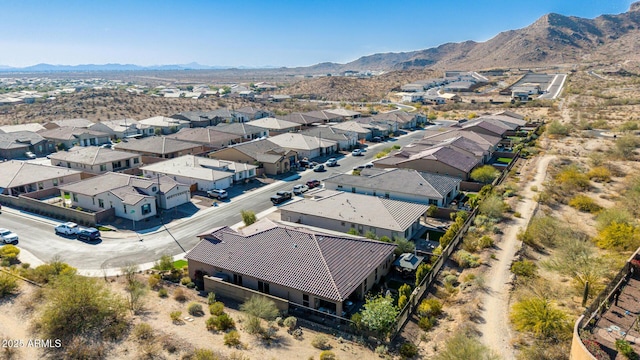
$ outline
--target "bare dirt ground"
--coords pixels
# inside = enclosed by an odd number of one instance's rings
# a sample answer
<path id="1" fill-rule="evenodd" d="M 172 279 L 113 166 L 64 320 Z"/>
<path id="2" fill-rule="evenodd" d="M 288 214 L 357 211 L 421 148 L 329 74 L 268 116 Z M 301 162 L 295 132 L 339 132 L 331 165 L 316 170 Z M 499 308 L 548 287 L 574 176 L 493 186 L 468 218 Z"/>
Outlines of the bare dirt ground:
<path id="1" fill-rule="evenodd" d="M 110 344 L 106 359 L 139 359 L 143 358 L 164 359 L 180 359 L 195 349 L 202 348 L 213 350 L 227 356 L 235 356 L 234 359 L 267 359 L 290 360 L 317 358 L 322 351 L 311 346 L 312 340 L 321 333 L 302 325 L 303 339 L 298 341 L 283 328 L 278 329 L 277 340 L 268 346 L 255 336 L 247 333 L 243 330 L 243 314 L 239 311 L 226 306 L 224 311 L 235 320 L 243 345 L 241 349 L 229 348 L 223 344 L 224 332 L 208 332 L 204 323 L 209 317 L 207 299 L 197 295 L 194 290 L 185 289 L 188 295 L 188 301 L 178 302 L 171 296 L 176 287 L 168 287 L 169 297 L 161 299 L 156 291 L 150 291 L 146 294 L 144 310 L 138 315 L 131 316 L 132 329 L 135 324 L 148 323 L 154 330 L 155 340 L 149 343 L 136 340 L 131 335 L 123 341 Z M 27 312 L 35 286 L 21 282 L 19 293 L 0 303 L 0 338 L 27 341 L 38 337 L 32 330 L 38 312 Z M 350 341 L 343 340 L 331 335 L 327 335 L 331 349 L 339 359 L 373 359 L 378 358 L 373 351 Z M 51 354 L 40 348 L 21 346 L 14 351 L 13 359 L 56 358 L 60 355 Z M 191 302 L 201 303 L 206 314 L 202 316 L 189 316 L 187 308 Z M 124 277 L 110 279 L 110 285 L 113 290 L 124 294 Z M 168 315 L 173 311 L 182 311 L 182 319 L 189 317 L 179 324 L 174 324 Z M 169 352 L 166 348 L 168 344 L 174 344 L 176 348 L 175 352 Z M 0 360 L 5 355 L 0 348 Z"/>

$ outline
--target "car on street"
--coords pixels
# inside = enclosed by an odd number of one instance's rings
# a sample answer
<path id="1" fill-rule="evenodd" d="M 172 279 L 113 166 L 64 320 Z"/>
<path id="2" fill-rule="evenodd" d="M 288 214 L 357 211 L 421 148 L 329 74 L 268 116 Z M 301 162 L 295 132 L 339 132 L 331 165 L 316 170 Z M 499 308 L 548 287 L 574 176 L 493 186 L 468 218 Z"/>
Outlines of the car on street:
<path id="1" fill-rule="evenodd" d="M 307 185 L 303 184 L 298 184 L 293 187 L 293 194 L 298 195 L 300 195 L 308 191 L 309 189 L 309 187 Z"/>
<path id="2" fill-rule="evenodd" d="M 321 172 L 325 171 L 325 166 L 323 164 L 320 164 L 316 165 L 313 169 L 314 172 Z"/>
<path id="3" fill-rule="evenodd" d="M 78 240 L 91 241 L 97 241 L 101 236 L 100 231 L 94 228 L 81 228 L 77 233 L 77 238 Z"/>
<path id="4" fill-rule="evenodd" d="M 271 202 L 275 205 L 279 204 L 292 198 L 292 193 L 288 191 L 278 191 L 275 195 L 270 198 Z"/>
<path id="5" fill-rule="evenodd" d="M 0 238 L 4 244 L 17 244 L 19 239 L 18 235 L 9 230 L 4 228 L 0 228 Z"/>
<path id="6" fill-rule="evenodd" d="M 316 180 L 314 179 L 307 182 L 306 184 L 309 189 L 312 189 L 320 186 L 321 184 L 322 183 L 318 180 Z"/>
<path id="7" fill-rule="evenodd" d="M 29 151 L 27 151 L 26 153 L 25 151 L 25 156 L 30 159 L 36 159 L 37 157 L 33 152 Z"/>
<path id="8" fill-rule="evenodd" d="M 353 168 L 354 171 L 358 171 L 362 170 L 366 168 L 373 168 L 374 164 L 372 163 L 366 163 L 368 164 L 360 165 L 358 166 Z"/>
<path id="9" fill-rule="evenodd" d="M 331 167 L 337 166 L 337 159 L 335 158 L 331 158 L 326 161 L 326 166 Z"/>
<path id="10" fill-rule="evenodd" d="M 372 138 L 372 142 L 377 143 L 378 143 L 382 142 L 382 138 L 378 136 Z"/>
<path id="11" fill-rule="evenodd" d="M 207 192 L 207 196 L 211 198 L 215 198 L 219 200 L 220 200 L 224 199 L 228 197 L 228 192 L 227 194 L 226 190 L 220 189 L 213 189 L 208 191 Z"/>
<path id="12" fill-rule="evenodd" d="M 59 235 L 74 236 L 77 234 L 80 229 L 80 227 L 75 223 L 71 222 L 68 222 L 60 224 L 59 225 L 55 227 L 55 233 Z"/>
<path id="13" fill-rule="evenodd" d="M 352 156 L 362 156 L 363 154 L 362 150 L 360 149 L 354 149 L 352 152 Z"/>

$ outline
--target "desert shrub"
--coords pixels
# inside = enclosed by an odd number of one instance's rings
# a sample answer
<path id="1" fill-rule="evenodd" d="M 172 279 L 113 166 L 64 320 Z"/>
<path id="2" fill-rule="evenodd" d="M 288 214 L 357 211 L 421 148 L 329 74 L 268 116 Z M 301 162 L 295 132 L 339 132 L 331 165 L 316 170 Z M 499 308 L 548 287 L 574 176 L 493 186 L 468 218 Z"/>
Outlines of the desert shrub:
<path id="1" fill-rule="evenodd" d="M 585 212 L 593 213 L 598 212 L 601 208 L 593 199 L 585 195 L 578 194 L 571 199 L 568 204 L 572 207 L 580 211 Z"/>
<path id="2" fill-rule="evenodd" d="M 204 312 L 201 304 L 197 303 L 190 303 L 187 309 L 189 314 L 193 316 L 203 316 L 204 314 Z"/>
<path id="3" fill-rule="evenodd" d="M 456 360 L 463 359 L 486 360 L 497 360 L 501 358 L 487 347 L 480 342 L 477 338 L 461 332 L 459 332 L 447 341 L 443 349 L 439 349 L 438 353 L 432 358 L 435 360 Z"/>
<path id="4" fill-rule="evenodd" d="M 384 345 L 380 345 L 375 348 L 375 352 L 377 355 L 382 357 L 388 354 L 388 347 Z"/>
<path id="5" fill-rule="evenodd" d="M 320 353 L 320 355 L 319 359 L 322 360 L 337 360 L 337 358 L 335 354 L 331 351 L 329 350 L 325 350 Z"/>
<path id="6" fill-rule="evenodd" d="M 632 214 L 624 208 L 616 207 L 604 209 L 600 212 L 598 214 L 596 218 L 596 228 L 600 231 L 606 228 L 614 222 L 620 224 L 633 225 L 635 221 Z"/>
<path id="7" fill-rule="evenodd" d="M 493 238 L 487 235 L 485 235 L 479 238 L 477 243 L 480 248 L 482 249 L 489 248 L 494 246 L 494 242 Z"/>
<path id="8" fill-rule="evenodd" d="M 506 205 L 501 197 L 495 195 L 491 195 L 482 200 L 479 206 L 479 213 L 485 215 L 490 218 L 497 219 L 501 219 L 504 213 L 507 209 L 507 205 Z"/>
<path id="9" fill-rule="evenodd" d="M 245 225 L 249 226 L 257 221 L 257 218 L 255 212 L 250 210 L 241 210 L 241 216 Z"/>
<path id="10" fill-rule="evenodd" d="M 639 358 L 638 354 L 634 351 L 632 347 L 628 341 L 621 339 L 617 339 L 615 343 L 616 349 L 621 353 L 628 359 L 632 360 L 636 360 Z"/>
<path id="11" fill-rule="evenodd" d="M 297 324 L 297 318 L 292 316 L 288 317 L 283 320 L 283 325 L 288 328 L 289 331 L 293 331 L 296 328 Z"/>
<path id="12" fill-rule="evenodd" d="M 535 263 L 529 260 L 525 260 L 513 262 L 511 266 L 511 272 L 517 276 L 528 277 L 532 277 L 536 275 L 537 268 Z"/>
<path id="13" fill-rule="evenodd" d="M 231 330 L 231 331 L 225 334 L 224 337 L 224 345 L 232 347 L 238 347 L 241 345 L 240 336 L 239 332 L 236 330 Z"/>
<path id="14" fill-rule="evenodd" d="M 222 315 L 217 316 L 218 328 L 219 330 L 224 331 L 235 328 L 235 321 L 228 314 L 224 313 L 220 314 Z"/>
<path id="15" fill-rule="evenodd" d="M 399 351 L 402 357 L 405 358 L 409 359 L 414 357 L 419 354 L 418 348 L 416 345 L 410 342 L 404 342 L 400 347 Z"/>
<path id="16" fill-rule="evenodd" d="M 148 287 L 154 290 L 158 290 L 160 285 L 160 281 L 161 279 L 159 274 L 152 274 L 148 279 Z"/>
<path id="17" fill-rule="evenodd" d="M 99 336 L 109 339 L 121 339 L 128 327 L 126 316 L 127 309 L 125 300 L 108 289 L 104 283 L 93 278 L 71 275 L 58 277 L 45 293 L 45 307 L 38 320 L 42 334 L 51 338 L 68 339 L 77 335 L 90 336 Z"/>
<path id="18" fill-rule="evenodd" d="M 181 288 L 176 288 L 174 291 L 173 296 L 175 300 L 180 302 L 184 302 L 188 299 L 187 298 L 185 291 Z"/>
<path id="19" fill-rule="evenodd" d="M 221 302 L 217 301 L 217 302 L 212 303 L 209 307 L 210 314 L 213 315 L 217 316 L 222 314 L 224 311 L 224 304 Z"/>
<path id="20" fill-rule="evenodd" d="M 182 313 L 181 311 L 173 311 L 170 313 L 170 317 L 173 323 L 181 323 L 182 321 L 181 317 Z"/>
<path id="21" fill-rule="evenodd" d="M 64 346 L 63 353 L 63 357 L 66 359 L 103 359 L 106 357 L 107 349 L 104 343 L 98 342 L 90 341 L 78 336 L 70 340 L 67 345 Z"/>
<path id="22" fill-rule="evenodd" d="M 404 296 L 408 299 L 411 295 L 412 291 L 412 288 L 410 284 L 403 284 L 399 287 L 398 291 L 399 295 L 406 295 Z"/>
<path id="23" fill-rule="evenodd" d="M 322 350 L 328 349 L 330 348 L 329 343 L 329 339 L 326 335 L 319 334 L 314 337 L 311 342 L 311 345 L 316 348 Z"/>
<path id="24" fill-rule="evenodd" d="M 500 175 L 500 171 L 490 165 L 484 165 L 473 170 L 470 175 L 471 179 L 486 184 L 491 183 Z"/>
<path id="25" fill-rule="evenodd" d="M 212 351 L 213 350 L 199 348 L 201 349 L 198 349 L 194 350 L 192 359 L 195 360 L 221 360 L 219 355 Z"/>
<path id="26" fill-rule="evenodd" d="M 618 157 L 625 160 L 631 158 L 636 148 L 640 147 L 640 141 L 635 134 L 628 134 L 623 136 L 616 139 L 615 145 L 613 150 L 613 154 Z"/>
<path id="27" fill-rule="evenodd" d="M 569 133 L 569 128 L 565 125 L 563 125 L 560 121 L 556 120 L 555 120 L 551 122 L 546 126 L 546 132 L 553 137 L 558 137 L 567 136 Z"/>
<path id="28" fill-rule="evenodd" d="M 158 291 L 158 296 L 162 298 L 164 298 L 168 297 L 168 292 L 166 288 L 160 288 Z"/>
<path id="29" fill-rule="evenodd" d="M 581 171 L 576 165 L 570 165 L 566 167 L 555 176 L 555 182 L 560 186 L 560 190 L 570 194 L 579 191 L 586 190 L 589 188 L 590 184 L 588 176 Z"/>
<path id="30" fill-rule="evenodd" d="M 1 247 L 0 248 L 0 258 L 7 261 L 11 264 L 16 263 L 20 252 L 19 248 L 11 244 L 7 244 Z"/>
<path id="31" fill-rule="evenodd" d="M 427 316 L 423 316 L 419 318 L 418 325 L 421 329 L 425 331 L 429 331 L 434 325 L 435 320 L 431 317 Z"/>
<path id="32" fill-rule="evenodd" d="M 535 336 L 539 338 L 551 338 L 556 339 L 567 336 L 570 331 L 570 325 L 564 312 L 552 304 L 550 300 L 538 297 L 533 297 L 524 299 L 514 304 L 510 316 L 512 322 L 517 330 L 530 332 Z"/>
<path id="33" fill-rule="evenodd" d="M 75 275 L 78 270 L 65 263 L 58 260 L 54 260 L 49 263 L 41 265 L 30 271 L 23 274 L 26 278 L 42 284 L 48 283 L 54 280 L 59 277 L 69 275 Z"/>
<path id="34" fill-rule="evenodd" d="M 398 309 L 403 309 L 407 304 L 408 300 L 406 296 L 407 295 L 402 294 L 398 299 L 398 301 L 397 305 Z"/>
<path id="35" fill-rule="evenodd" d="M 274 302 L 266 297 L 253 295 L 251 298 L 246 301 L 240 306 L 240 310 L 250 315 L 268 320 L 274 319 L 278 316 L 279 312 Z"/>
<path id="36" fill-rule="evenodd" d="M 8 295 L 12 294 L 18 289 L 18 285 L 17 281 L 15 277 L 3 272 L 0 275 L 0 299 Z"/>
<path id="37" fill-rule="evenodd" d="M 597 246 L 604 249 L 629 250 L 636 249 L 640 244 L 640 233 L 634 226 L 622 223 L 618 223 L 614 221 L 608 226 L 599 232 L 598 236 L 595 239 Z"/>
<path id="38" fill-rule="evenodd" d="M 260 332 L 261 339 L 269 343 L 274 339 L 276 338 L 276 335 L 279 329 L 279 328 L 275 322 L 268 322 L 266 329 L 265 327 L 261 333 Z"/>
<path id="39" fill-rule="evenodd" d="M 416 281 L 415 285 L 416 287 L 420 285 L 420 284 L 423 280 L 428 274 L 431 269 L 431 264 L 421 263 L 416 270 Z"/>
<path id="40" fill-rule="evenodd" d="M 209 292 L 207 296 L 207 304 L 210 305 L 214 304 L 216 301 L 216 297 L 215 293 L 211 292 Z"/>
<path id="41" fill-rule="evenodd" d="M 249 315 L 244 323 L 245 332 L 246 331 L 250 334 L 258 334 L 263 332 L 263 329 L 262 324 L 260 318 L 259 318 L 255 316 Z"/>
<path id="42" fill-rule="evenodd" d="M 453 254 L 452 259 L 454 261 L 462 268 L 472 268 L 480 266 L 481 261 L 478 255 L 472 254 L 464 250 L 458 250 Z"/>
<path id="43" fill-rule="evenodd" d="M 540 245 L 549 246 L 555 246 L 561 239 L 565 237 L 571 232 L 566 225 L 562 224 L 556 219 L 550 216 L 535 216 L 532 220 L 525 232 L 520 236 L 522 241 L 535 248 L 539 247 Z"/>
<path id="44" fill-rule="evenodd" d="M 155 337 L 153 329 L 148 323 L 139 323 L 134 327 L 133 331 L 133 335 L 136 340 L 141 341 L 146 341 L 151 340 Z"/>
<path id="45" fill-rule="evenodd" d="M 181 278 L 180 281 L 181 284 L 186 286 L 188 284 L 192 282 L 190 278 L 191 277 L 186 276 L 186 277 Z"/>
<path id="46" fill-rule="evenodd" d="M 442 303 L 438 299 L 432 298 L 424 299 L 419 305 L 417 311 L 420 316 L 425 317 L 438 317 L 442 312 Z"/>
<path id="47" fill-rule="evenodd" d="M 588 178 L 596 182 L 610 182 L 611 180 L 611 171 L 607 168 L 603 166 L 598 166 L 589 170 L 587 174 Z"/>
<path id="48" fill-rule="evenodd" d="M 218 329 L 218 317 L 216 316 L 210 316 L 205 322 L 206 329 L 210 331 L 217 331 Z"/>
<path id="49" fill-rule="evenodd" d="M 163 272 L 167 272 L 172 270 L 174 269 L 173 258 L 169 255 L 162 255 L 160 259 L 154 264 L 154 268 Z"/>

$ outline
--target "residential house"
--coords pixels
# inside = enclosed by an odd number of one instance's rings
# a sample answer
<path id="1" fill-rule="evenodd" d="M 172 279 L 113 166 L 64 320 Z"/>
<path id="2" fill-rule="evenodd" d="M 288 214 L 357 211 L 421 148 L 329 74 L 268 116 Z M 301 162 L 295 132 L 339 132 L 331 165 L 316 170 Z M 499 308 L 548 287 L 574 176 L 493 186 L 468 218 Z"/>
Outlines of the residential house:
<path id="1" fill-rule="evenodd" d="M 505 137 L 506 132 L 510 129 L 508 125 L 498 122 L 487 121 L 480 119 L 467 122 L 462 124 L 460 128 L 466 131 L 473 131 L 479 133 L 501 138 Z"/>
<path id="2" fill-rule="evenodd" d="M 65 149 L 69 149 L 75 146 L 97 146 L 111 142 L 110 135 L 106 133 L 85 128 L 65 127 L 60 127 L 52 129 L 39 131 L 39 135 L 54 143 L 58 147 L 62 147 Z"/>
<path id="3" fill-rule="evenodd" d="M 241 232 L 225 227 L 214 228 L 200 235 L 201 241 L 184 256 L 188 262 L 189 276 L 197 282 L 204 281 L 204 291 L 214 291 L 215 282 L 207 281 L 210 276 L 233 284 L 277 297 L 294 304 L 340 315 L 346 310 L 346 302 L 363 300 L 365 295 L 390 270 L 394 257 L 395 244 L 381 242 L 357 237 L 326 234 L 322 232 L 282 225 L 268 220 L 261 220 Z M 238 297 L 238 302 L 245 299 Z"/>
<path id="4" fill-rule="evenodd" d="M 352 132 L 342 132 L 328 126 L 315 126 L 306 130 L 302 130 L 299 134 L 315 137 L 319 139 L 324 139 L 334 141 L 337 143 L 338 150 L 350 150 L 356 145 L 358 141 L 358 137 L 356 133 Z"/>
<path id="5" fill-rule="evenodd" d="M 439 95 L 442 98 L 448 103 L 457 103 L 462 101 L 462 99 L 459 95 L 451 93 L 443 93 Z"/>
<path id="6" fill-rule="evenodd" d="M 331 116 L 332 115 L 336 115 L 340 117 L 340 119 L 335 121 L 345 121 L 350 120 L 361 117 L 361 113 L 356 111 L 349 110 L 341 108 L 337 108 L 335 109 L 331 109 L 325 110 L 322 112 L 329 114 L 331 114 L 329 115 L 331 119 L 335 119 L 335 117 Z M 332 121 L 334 120 L 329 120 Z"/>
<path id="7" fill-rule="evenodd" d="M 125 142 L 121 142 L 114 145 L 114 149 L 136 153 L 145 156 L 164 158 L 173 158 L 190 154 L 195 155 L 204 153 L 206 150 L 202 144 L 158 136 L 153 136 L 140 139 L 131 139 Z"/>
<path id="8" fill-rule="evenodd" d="M 166 176 L 150 179 L 120 173 L 109 172 L 77 182 L 59 187 L 63 199 L 67 193 L 70 200 L 70 205 L 90 210 L 97 211 L 114 207 L 115 216 L 135 221 L 139 221 L 157 215 L 157 207 L 164 209 L 170 209 L 190 202 L 190 195 L 189 186 L 178 182 Z"/>
<path id="9" fill-rule="evenodd" d="M 402 150 L 411 153 L 417 153 L 435 146 L 443 146 L 452 147 L 470 156 L 477 158 L 483 164 L 489 161 L 492 155 L 492 151 L 486 147 L 462 136 L 456 136 L 458 137 L 453 137 L 443 140 L 436 141 L 431 139 L 424 139 L 414 142 L 403 147 Z"/>
<path id="10" fill-rule="evenodd" d="M 400 169 L 396 168 L 382 169 L 371 168 L 362 170 L 359 175 L 337 174 L 323 180 L 325 189 L 341 191 L 373 196 L 383 197 L 395 200 L 445 207 L 458 195 L 461 180 L 454 177 L 418 171 L 411 169 Z"/>
<path id="11" fill-rule="evenodd" d="M 241 136 L 244 142 L 245 141 L 268 137 L 269 133 L 269 130 L 261 127 L 253 126 L 247 123 L 221 123 L 213 128 L 218 131 Z"/>
<path id="12" fill-rule="evenodd" d="M 377 119 L 373 117 L 362 117 L 352 120 L 358 123 L 363 127 L 369 129 L 373 137 L 384 137 L 397 132 L 399 128 L 399 125 L 397 121 L 381 118 Z"/>
<path id="13" fill-rule="evenodd" d="M 296 123 L 301 125 L 304 127 L 308 127 L 319 124 L 323 123 L 323 121 L 316 117 L 310 116 L 304 113 L 295 112 L 290 114 L 281 116 L 277 116 L 277 118 L 287 121 Z"/>
<path id="14" fill-rule="evenodd" d="M 327 111 L 323 110 L 319 110 L 317 111 L 312 111 L 304 113 L 305 116 L 318 119 L 314 122 L 319 123 L 339 122 L 343 121 L 343 116 Z"/>
<path id="15" fill-rule="evenodd" d="M 285 133 L 268 138 L 273 143 L 285 149 L 294 150 L 300 158 L 306 158 L 310 159 L 335 153 L 337 150 L 337 142 L 335 141 L 317 137 L 305 135 L 298 133 Z"/>
<path id="16" fill-rule="evenodd" d="M 101 121 L 89 126 L 89 129 L 110 134 L 113 139 L 123 139 L 135 137 L 153 136 L 155 134 L 153 128 L 142 125 L 137 120 L 130 118 L 124 118 L 122 119 Z"/>
<path id="17" fill-rule="evenodd" d="M 165 136 L 168 138 L 198 143 L 204 146 L 206 151 L 218 150 L 227 146 L 245 141 L 242 136 L 226 132 L 218 131 L 217 127 L 209 127 L 207 128 L 184 128 L 174 134 Z"/>
<path id="18" fill-rule="evenodd" d="M 490 156 L 497 150 L 501 141 L 501 138 L 494 136 L 467 130 L 464 130 L 453 128 L 443 131 L 433 130 L 425 130 L 423 133 L 425 134 L 423 139 L 417 141 L 417 143 L 421 143 L 430 145 L 434 145 L 446 140 L 457 137 L 464 137 L 474 142 L 480 146 L 486 151 L 488 151 Z"/>
<path id="19" fill-rule="evenodd" d="M 358 122 L 352 120 L 334 124 L 330 124 L 330 127 L 336 131 L 341 132 L 348 134 L 355 134 L 360 141 L 366 141 L 371 140 L 373 136 L 371 127 L 366 124 L 362 124 Z M 387 135 L 387 133 L 383 135 Z"/>
<path id="20" fill-rule="evenodd" d="M 210 158 L 250 164 L 256 165 L 260 168 L 264 169 L 264 173 L 268 175 L 275 175 L 289 172 L 298 160 L 298 155 L 296 151 L 287 148 L 283 148 L 267 139 L 260 139 L 234 145 L 214 152 L 209 154 Z"/>
<path id="21" fill-rule="evenodd" d="M 213 126 L 217 124 L 226 120 L 216 116 L 216 115 L 211 112 L 207 111 L 187 111 L 172 115 L 171 118 L 187 121 L 190 123 L 190 127 L 194 128 L 197 127 L 204 127 Z"/>
<path id="22" fill-rule="evenodd" d="M 42 124 L 36 123 L 26 123 L 28 124 L 6 125 L 0 126 L 0 132 L 4 133 L 23 132 L 27 131 L 36 133 L 46 129 Z"/>
<path id="23" fill-rule="evenodd" d="M 377 121 L 392 122 L 396 123 L 398 129 L 408 129 L 415 128 L 418 124 L 422 124 L 426 123 L 426 115 L 419 113 L 409 113 L 402 111 L 390 111 L 392 112 L 382 113 L 373 116 L 373 119 Z"/>
<path id="24" fill-rule="evenodd" d="M 425 214 L 429 206 L 425 204 L 414 203 L 341 191 L 323 189 L 308 193 L 303 200 L 287 203 L 279 208 L 281 220 L 309 225 L 336 231 L 347 232 L 354 228 L 361 235 L 372 233 L 379 237 L 385 236 L 391 238 L 400 237 L 411 239 L 421 227 L 420 220 Z"/>
<path id="25" fill-rule="evenodd" d="M 27 159 L 26 152 L 30 151 L 39 156 L 45 155 L 55 151 L 55 145 L 47 139 L 44 138 L 39 134 L 29 131 L 17 131 L 19 132 L 0 133 L 0 159 Z"/>
<path id="26" fill-rule="evenodd" d="M 53 120 L 48 122 L 43 125 L 46 129 L 52 129 L 62 127 L 88 128 L 95 123 L 87 119 L 81 118 L 75 118 L 73 119 Z"/>
<path id="27" fill-rule="evenodd" d="M 249 121 L 273 116 L 273 113 L 269 111 L 262 109 L 249 106 L 247 107 L 243 107 L 239 109 L 235 110 L 235 112 L 240 114 Z"/>
<path id="28" fill-rule="evenodd" d="M 168 117 L 160 116 L 156 116 L 150 118 L 139 121 L 139 124 L 151 128 L 153 128 L 156 135 L 163 134 L 172 134 L 178 132 L 180 129 L 187 128 L 191 125 L 189 121 L 172 118 Z"/>
<path id="29" fill-rule="evenodd" d="M 159 175 L 165 175 L 181 183 L 196 186 L 199 191 L 206 191 L 214 189 L 225 189 L 233 185 L 233 183 L 253 178 L 256 176 L 256 170 L 257 166 L 248 164 L 236 163 L 234 162 L 186 155 L 180 157 L 167 160 L 148 165 L 142 166 L 143 176 L 150 178 L 154 178 Z"/>
<path id="30" fill-rule="evenodd" d="M 374 167 L 381 168 L 407 168 L 429 173 L 443 174 L 449 176 L 457 177 L 463 180 L 467 180 L 472 170 L 480 164 L 480 160 L 461 151 L 453 147 L 441 146 L 437 145 L 417 153 L 408 152 L 403 150 L 391 153 L 387 156 L 373 161 Z"/>
<path id="31" fill-rule="evenodd" d="M 269 130 L 269 136 L 272 136 L 293 131 L 297 131 L 301 129 L 301 125 L 293 122 L 270 117 L 249 121 L 247 124 Z"/>
<path id="32" fill-rule="evenodd" d="M 96 174 L 119 171 L 136 168 L 142 165 L 141 156 L 138 154 L 93 146 L 86 147 L 76 147 L 72 148 L 68 151 L 60 151 L 50 155 L 51 165 L 69 168 Z"/>
<path id="33" fill-rule="evenodd" d="M 0 194 L 15 196 L 26 193 L 53 188 L 63 184 L 73 183 L 81 180 L 81 171 L 58 167 L 14 160 L 0 162 Z"/>

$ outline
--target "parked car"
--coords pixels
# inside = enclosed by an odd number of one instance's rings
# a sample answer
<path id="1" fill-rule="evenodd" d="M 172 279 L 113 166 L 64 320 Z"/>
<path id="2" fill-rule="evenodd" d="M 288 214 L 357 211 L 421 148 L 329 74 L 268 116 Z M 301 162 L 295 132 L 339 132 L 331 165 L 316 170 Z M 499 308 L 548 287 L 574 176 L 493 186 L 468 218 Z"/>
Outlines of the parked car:
<path id="1" fill-rule="evenodd" d="M 25 156 L 30 159 L 36 159 L 37 157 L 33 152 L 29 151 L 27 151 L 26 153 L 25 151 Z"/>
<path id="2" fill-rule="evenodd" d="M 363 154 L 362 150 L 360 149 L 354 149 L 352 152 L 352 156 L 362 156 Z"/>
<path id="3" fill-rule="evenodd" d="M 303 184 L 298 184 L 293 187 L 293 194 L 298 195 L 300 195 L 308 191 L 309 189 L 309 187 L 307 185 Z"/>
<path id="4" fill-rule="evenodd" d="M 279 204 L 283 202 L 292 198 L 292 193 L 288 191 L 278 191 L 275 195 L 271 197 L 271 202 L 275 205 Z"/>
<path id="5" fill-rule="evenodd" d="M 58 234 L 70 236 L 72 235 L 76 235 L 80 229 L 78 225 L 76 223 L 70 222 L 66 222 L 55 227 L 55 233 Z"/>
<path id="6" fill-rule="evenodd" d="M 331 158 L 326 161 L 326 166 L 331 167 L 337 166 L 337 159 L 335 158 Z"/>
<path id="7" fill-rule="evenodd" d="M 77 233 L 77 239 L 79 240 L 90 241 L 94 241 L 99 240 L 101 236 L 100 231 L 94 228 L 81 228 Z"/>
<path id="8" fill-rule="evenodd" d="M 208 197 L 213 198 L 215 198 L 219 200 L 224 199 L 228 197 L 228 192 L 227 194 L 226 190 L 220 189 L 214 189 L 207 191 L 207 193 Z"/>
<path id="9" fill-rule="evenodd" d="M 7 229 L 1 228 L 0 229 L 0 238 L 4 244 L 17 244 L 19 239 L 18 235 Z"/>
<path id="10" fill-rule="evenodd" d="M 322 183 L 318 180 L 316 180 L 314 179 L 307 182 L 306 184 L 309 189 L 312 189 L 320 186 L 321 184 Z"/>
<path id="11" fill-rule="evenodd" d="M 378 136 L 372 138 L 372 142 L 377 143 L 382 142 L 382 138 Z"/>
<path id="12" fill-rule="evenodd" d="M 325 171 L 325 166 L 323 164 L 320 164 L 316 165 L 313 169 L 314 172 L 321 172 Z"/>

